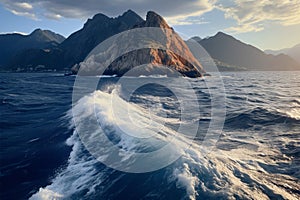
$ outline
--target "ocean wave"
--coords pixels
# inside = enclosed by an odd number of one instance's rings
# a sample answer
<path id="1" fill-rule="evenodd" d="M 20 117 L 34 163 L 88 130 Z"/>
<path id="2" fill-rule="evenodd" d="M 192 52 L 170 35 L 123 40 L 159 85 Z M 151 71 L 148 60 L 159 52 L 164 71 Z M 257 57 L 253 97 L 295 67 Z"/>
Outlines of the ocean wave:
<path id="1" fill-rule="evenodd" d="M 300 120 L 300 108 L 292 108 L 289 110 L 284 112 L 285 114 L 291 118 L 298 120 Z"/>
<path id="2" fill-rule="evenodd" d="M 300 105 L 300 98 L 296 98 L 292 100 L 292 102 L 297 104 Z"/>
<path id="3" fill-rule="evenodd" d="M 148 76 L 144 75 L 140 75 L 139 78 L 168 78 L 168 76 L 166 75 L 150 75 Z"/>
<path id="4" fill-rule="evenodd" d="M 240 111 L 236 112 L 232 112 L 228 114 L 226 120 L 225 125 L 230 128 L 240 128 L 244 129 L 247 128 L 252 127 L 255 125 L 262 125 L 260 126 L 271 124 L 281 124 L 297 123 L 300 118 L 299 112 L 300 110 L 296 108 L 286 111 L 287 110 L 273 109 L 268 109 L 260 107 L 257 107 L 252 109 L 246 110 L 242 112 Z"/>
<path id="5" fill-rule="evenodd" d="M 102 78 L 113 78 L 118 76 L 115 74 L 113 75 L 99 75 L 95 77 Z"/>
<path id="6" fill-rule="evenodd" d="M 68 165 L 57 174 L 50 185 L 40 189 L 30 199 L 92 199 L 99 197 L 110 199 L 114 197 L 125 198 L 117 195 L 123 194 L 118 181 L 122 182 L 128 190 L 140 195 L 132 199 L 154 195 L 158 199 L 162 196 L 171 195 L 172 191 L 166 191 L 173 186 L 178 190 L 184 191 L 182 196 L 177 196 L 178 199 L 208 199 L 212 198 L 235 199 L 261 199 L 280 198 L 295 199 L 300 198 L 300 194 L 293 191 L 300 191 L 297 179 L 282 173 L 279 169 L 283 163 L 288 165 L 292 163 L 292 159 L 281 156 L 281 151 L 265 142 L 265 138 L 258 134 L 254 135 L 247 132 L 230 132 L 223 135 L 214 151 L 208 154 L 203 154 L 201 143 L 196 142 L 190 143 L 189 139 L 170 128 L 165 126 L 166 123 L 179 123 L 174 119 L 169 119 L 164 115 L 148 110 L 132 102 L 128 102 L 121 98 L 119 89 L 113 89 L 109 92 L 97 91 L 79 100 L 72 111 L 67 114 L 72 124 L 71 128 L 76 129 L 71 137 L 67 140 L 67 144 L 73 147 L 69 158 Z M 127 149 L 127 155 L 123 156 L 124 162 L 130 160 L 137 151 L 142 151 L 146 152 L 155 150 L 171 142 L 174 146 L 173 151 L 181 151 L 181 156 L 177 161 L 162 169 L 158 173 L 152 172 L 144 175 L 119 172 L 103 165 L 89 153 L 80 139 L 78 132 L 83 131 L 89 132 L 92 140 L 99 141 L 96 135 L 100 133 L 103 134 L 102 130 L 118 148 Z M 286 120 L 286 116 L 279 112 L 274 112 L 261 108 L 257 108 L 242 114 L 230 114 L 227 123 L 231 124 L 235 121 L 251 124 L 259 123 L 264 124 L 272 121 L 278 123 Z M 110 154 L 111 149 L 96 148 L 101 151 L 103 159 Z M 130 183 L 128 177 L 144 177 L 138 182 Z M 168 187 L 162 188 L 153 183 L 163 182 L 167 180 Z M 97 123 L 90 117 L 95 113 L 99 122 Z M 110 111 L 113 97 L 114 114 Z M 269 172 L 266 166 L 272 166 L 274 170 Z M 158 154 L 157 162 L 162 162 L 161 158 Z M 156 101 L 154 96 L 147 100 Z M 136 189 L 142 184 L 143 190 Z M 74 121 L 80 122 L 75 127 Z M 157 193 L 153 194 L 154 186 Z M 102 129 L 99 133 L 99 123 Z M 165 108 L 159 107 L 160 112 Z M 127 117 L 130 112 L 130 121 Z"/>

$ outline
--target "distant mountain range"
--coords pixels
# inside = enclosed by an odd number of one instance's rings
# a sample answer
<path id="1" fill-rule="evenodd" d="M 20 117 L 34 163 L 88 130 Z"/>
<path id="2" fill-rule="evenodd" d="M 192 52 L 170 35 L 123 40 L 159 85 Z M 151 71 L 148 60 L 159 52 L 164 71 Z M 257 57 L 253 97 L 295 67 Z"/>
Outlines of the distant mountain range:
<path id="1" fill-rule="evenodd" d="M 37 29 L 30 34 L 25 36 L 18 34 L 8 34 L 0 35 L 0 71 L 28 71 L 49 70 L 69 70 L 77 64 L 83 61 L 92 49 L 93 49 L 100 43 L 109 37 L 124 31 L 139 27 L 153 27 L 170 28 L 162 17 L 153 12 L 148 12 L 146 21 L 133 11 L 129 10 L 117 18 L 111 18 L 101 14 L 95 15 L 92 19 L 88 19 L 83 28 L 75 32 L 65 39 L 63 36 L 49 31 Z M 208 38 L 202 39 L 198 37 L 193 38 L 202 45 L 215 61 L 220 70 L 224 71 L 233 70 L 300 70 L 300 64 L 287 55 L 282 54 L 278 55 L 269 55 L 255 47 L 244 43 L 225 33 L 220 32 L 213 36 Z M 150 54 L 153 59 L 151 63 L 173 65 L 175 68 L 182 69 L 182 72 L 189 76 L 197 76 L 193 70 L 190 63 L 175 55 L 168 52 L 161 52 L 152 49 L 151 51 L 138 52 L 141 54 Z M 186 48 L 185 44 L 180 37 L 176 38 L 176 49 Z M 194 63 L 194 58 L 190 51 L 185 49 L 185 52 Z M 120 62 L 116 62 L 115 65 L 120 66 Z M 201 68 L 201 66 L 198 62 L 196 65 Z M 136 63 L 142 64 L 138 59 Z M 184 69 L 184 65 L 189 65 Z M 133 54 L 130 58 L 134 59 Z"/>
<path id="2" fill-rule="evenodd" d="M 289 56 L 294 59 L 300 63 L 300 43 L 291 48 L 287 48 L 279 50 L 265 50 L 265 53 L 274 55 L 285 54 Z"/>
<path id="3" fill-rule="evenodd" d="M 218 66 L 220 70 L 263 70 L 270 71 L 274 70 L 278 71 L 293 70 L 300 70 L 300 64 L 290 57 L 286 55 L 282 54 L 278 55 L 269 55 L 257 48 L 251 45 L 242 42 L 238 40 L 231 36 L 221 32 L 219 32 L 214 36 L 203 39 L 196 37 L 192 38 L 195 40 L 206 50 L 215 61 Z"/>
<path id="4" fill-rule="evenodd" d="M 31 34 L 27 35 L 15 34 L 17 33 L 10 34 L 6 34 L 0 35 L 0 67 L 4 67 L 10 65 L 11 60 L 16 57 L 18 53 L 25 51 L 36 49 L 42 49 L 53 48 L 57 46 L 63 41 L 66 39 L 64 37 L 60 35 L 47 30 L 35 29 Z"/>

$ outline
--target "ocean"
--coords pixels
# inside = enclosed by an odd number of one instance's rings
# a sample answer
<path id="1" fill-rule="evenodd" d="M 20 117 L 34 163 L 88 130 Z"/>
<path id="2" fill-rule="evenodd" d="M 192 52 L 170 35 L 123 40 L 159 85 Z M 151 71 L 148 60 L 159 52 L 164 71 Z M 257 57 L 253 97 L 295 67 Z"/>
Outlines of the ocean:
<path id="1" fill-rule="evenodd" d="M 206 84 L 214 81 L 215 76 L 194 79 L 184 78 L 152 77 L 123 78 L 129 86 L 134 88 L 137 83 L 143 85 L 131 93 L 125 91 L 129 88 L 122 85 L 117 77 L 102 77 L 94 91 L 87 90 L 83 87 L 84 92 L 74 98 L 73 89 L 76 77 L 50 73 L 0 73 L 0 199 L 131 199 L 266 199 L 300 199 L 300 72 L 223 72 L 221 76 L 224 92 L 223 106 L 214 108 L 213 100 L 218 94 L 218 87 Z M 111 142 L 112 146 L 123 149 L 126 155 L 117 154 L 122 159 L 115 162 L 105 162 L 111 153 L 111 146 L 101 146 L 99 134 L 105 135 Z M 134 168 L 128 167 L 139 160 L 135 156 L 139 153 L 147 153 L 162 149 L 170 143 L 171 147 Z M 205 136 L 212 128 L 211 124 L 214 120 L 218 122 L 221 129 L 214 141 L 203 147 L 204 141 L 211 141 Z M 218 118 L 218 113 L 224 114 L 224 120 Z M 90 77 L 86 79 L 99 79 L 100 77 Z M 113 116 L 110 109 L 115 110 Z M 176 88 L 177 93 L 170 89 Z"/>

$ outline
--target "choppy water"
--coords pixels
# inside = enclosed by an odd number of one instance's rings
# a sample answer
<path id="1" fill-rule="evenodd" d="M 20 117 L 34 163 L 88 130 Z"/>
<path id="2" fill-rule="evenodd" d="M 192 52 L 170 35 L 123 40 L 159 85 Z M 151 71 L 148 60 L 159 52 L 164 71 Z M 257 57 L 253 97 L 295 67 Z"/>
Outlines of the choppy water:
<path id="1" fill-rule="evenodd" d="M 211 99 L 210 92 L 203 79 L 189 79 L 190 87 L 182 87 L 179 79 L 157 78 L 161 83 L 177 84 L 179 90 L 194 90 L 198 99 L 191 99 L 186 95 L 187 101 L 198 101 L 200 113 L 190 108 L 188 120 L 200 125 L 197 136 L 191 146 L 190 139 L 176 134 L 180 120 L 180 102 L 172 92 L 156 85 L 149 85 L 136 91 L 128 102 L 124 100 L 123 95 L 125 89 L 115 84 L 118 78 L 105 78 L 100 84 L 98 90 L 82 98 L 74 104 L 75 114 L 71 112 L 72 96 L 72 88 L 75 77 L 67 77 L 51 74 L 0 74 L 0 105 L 1 113 L 0 124 L 1 138 L 0 199 L 171 199 L 300 199 L 300 72 L 242 72 L 240 73 L 222 73 L 226 96 L 226 118 L 223 130 L 215 147 L 208 155 L 200 151 L 201 143 L 211 120 Z M 135 174 L 122 172 L 107 167 L 96 160 L 86 149 L 79 138 L 78 131 L 98 133 L 98 129 L 89 124 L 94 113 L 115 145 L 130 151 L 152 151 L 161 147 L 176 135 L 174 152 L 184 146 L 190 145 L 178 160 L 168 166 L 153 172 Z M 116 127 L 121 127 L 134 136 L 148 134 L 155 136 L 144 143 L 121 134 Z M 115 102 L 113 107 L 120 116 L 111 120 L 111 113 L 108 109 L 112 96 Z M 132 126 L 128 119 L 119 117 L 128 112 L 132 114 L 130 118 L 140 129 Z M 102 149 L 102 154 L 109 153 L 109 149 Z M 148 78 L 143 77 L 138 80 L 144 82 Z M 206 79 L 214 80 L 214 76 Z M 133 156 L 129 153 L 127 159 Z M 80 122 L 75 126 L 74 121 Z M 188 130 L 184 134 L 189 135 Z"/>

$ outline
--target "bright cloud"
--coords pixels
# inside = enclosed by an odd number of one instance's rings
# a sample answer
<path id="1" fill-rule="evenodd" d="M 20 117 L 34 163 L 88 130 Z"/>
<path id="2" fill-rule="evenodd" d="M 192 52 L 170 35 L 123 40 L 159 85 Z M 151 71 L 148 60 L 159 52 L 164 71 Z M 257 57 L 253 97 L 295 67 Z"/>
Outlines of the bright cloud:
<path id="1" fill-rule="evenodd" d="M 196 16 L 191 16 L 187 17 L 182 17 L 166 18 L 166 19 L 170 25 L 185 25 L 202 24 L 206 24 L 210 23 L 203 18 L 204 17 Z"/>
<path id="2" fill-rule="evenodd" d="M 45 13 L 44 16 L 49 19 L 58 20 L 59 20 L 63 17 L 59 14 L 51 13 Z"/>
<path id="3" fill-rule="evenodd" d="M 17 31 L 12 31 L 14 32 L 0 32 L 0 35 L 7 34 L 16 34 L 27 35 L 30 33 L 26 33 Z"/>
<path id="4" fill-rule="evenodd" d="M 10 10 L 12 13 L 18 16 L 22 16 L 30 18 L 34 20 L 37 20 L 36 15 L 32 13 L 28 12 L 23 12 L 15 10 L 11 9 L 13 10 Z"/>
<path id="5" fill-rule="evenodd" d="M 14 4 L 15 6 L 25 10 L 29 10 L 33 9 L 33 6 L 31 4 L 24 2 L 18 2 Z"/>
<path id="6" fill-rule="evenodd" d="M 264 29 L 263 24 L 268 22 L 277 23 L 286 26 L 300 24 L 300 0 L 262 0 L 258 1 L 254 0 L 221 0 L 217 6 L 217 8 L 225 12 L 225 17 L 234 19 L 237 23 L 237 26 L 228 28 L 229 31 L 236 32 L 245 32 L 260 31 Z"/>

